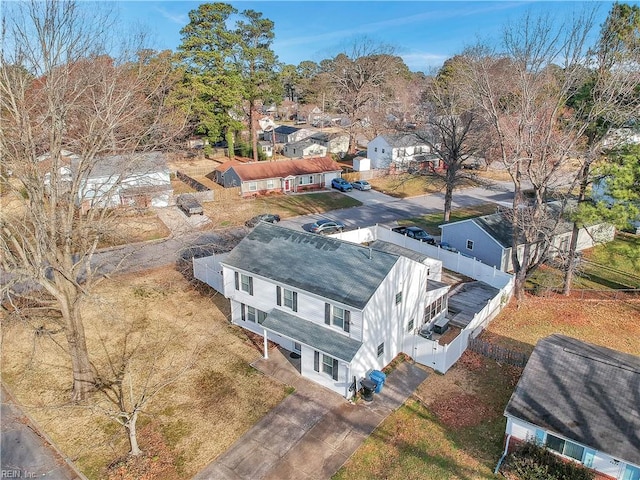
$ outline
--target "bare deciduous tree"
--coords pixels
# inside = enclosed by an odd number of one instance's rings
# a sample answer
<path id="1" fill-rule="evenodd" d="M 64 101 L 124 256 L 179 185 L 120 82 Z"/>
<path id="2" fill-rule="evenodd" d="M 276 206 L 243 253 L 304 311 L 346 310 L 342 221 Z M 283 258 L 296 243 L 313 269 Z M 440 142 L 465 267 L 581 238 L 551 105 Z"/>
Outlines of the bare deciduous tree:
<path id="1" fill-rule="evenodd" d="M 95 386 L 97 393 L 91 407 L 120 425 L 126 430 L 130 448 L 129 455 L 136 456 L 142 453 L 138 443 L 137 426 L 138 416 L 147 409 L 150 403 L 160 392 L 181 379 L 194 364 L 198 351 L 198 346 L 188 346 L 187 337 L 181 338 L 179 333 L 163 331 L 160 326 L 145 318 L 128 322 L 120 322 L 116 328 L 123 334 L 109 332 L 108 336 L 104 331 L 101 340 L 103 350 L 102 361 L 97 367 Z M 114 342 L 114 336 L 119 339 Z"/>
<path id="2" fill-rule="evenodd" d="M 99 168 L 104 155 L 141 153 L 169 143 L 181 124 L 181 117 L 167 107 L 165 101 L 172 78 L 170 60 L 152 59 L 135 44 L 133 50 L 122 44 L 119 58 L 108 56 L 105 49 L 115 25 L 92 4 L 91 11 L 73 2 L 48 0 L 14 4 L 5 10 L 0 72 L 0 140 L 7 191 L 12 207 L 3 209 L 0 219 L 1 267 L 8 273 L 2 286 L 5 296 L 29 295 L 24 282 L 39 287 L 51 297 L 53 306 L 62 313 L 60 322 L 65 334 L 73 373 L 72 400 L 83 399 L 96 381 L 86 344 L 81 309 L 82 301 L 99 279 L 92 258 L 113 218 L 105 204 L 140 159 L 132 154 L 118 173 L 101 191 L 100 198 L 89 195 L 99 187 L 87 183 L 90 172 Z"/>
<path id="3" fill-rule="evenodd" d="M 589 11 L 578 17 L 556 25 L 549 16 L 533 17 L 527 16 L 519 23 L 505 29 L 503 53 L 498 54 L 486 48 L 477 48 L 467 52 L 469 68 L 465 70 L 465 79 L 478 109 L 492 128 L 496 137 L 501 159 L 513 180 L 515 193 L 512 210 L 527 208 L 527 225 L 521 224 L 524 220 L 520 214 L 512 214 L 512 264 L 516 276 L 515 293 L 517 298 L 521 299 L 526 276 L 543 262 L 550 244 L 542 239 L 551 238 L 553 223 L 548 221 L 545 205 L 551 194 L 559 192 L 563 186 L 565 193 L 571 182 L 571 177 L 567 180 L 563 175 L 564 168 L 575 158 L 582 147 L 582 138 L 588 124 L 567 106 L 567 102 L 584 82 L 588 73 L 587 38 L 593 26 L 593 11 Z M 531 190 L 531 199 L 525 202 L 525 190 Z M 562 209 L 557 215 L 565 214 Z"/>

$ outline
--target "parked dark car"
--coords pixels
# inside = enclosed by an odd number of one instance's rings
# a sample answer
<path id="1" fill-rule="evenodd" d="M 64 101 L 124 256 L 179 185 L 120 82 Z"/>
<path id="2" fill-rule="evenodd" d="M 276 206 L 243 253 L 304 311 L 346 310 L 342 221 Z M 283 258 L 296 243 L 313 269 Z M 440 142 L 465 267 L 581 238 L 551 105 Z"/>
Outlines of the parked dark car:
<path id="1" fill-rule="evenodd" d="M 190 194 L 180 194 L 177 199 L 177 206 L 188 216 L 192 215 L 197 214 L 203 215 L 203 208 L 199 201 L 196 198 L 196 197 Z"/>
<path id="2" fill-rule="evenodd" d="M 344 227 L 342 223 L 335 221 L 324 219 L 318 221 L 311 225 L 310 230 L 312 233 L 323 234 L 328 234 L 335 233 L 343 231 Z"/>
<path id="3" fill-rule="evenodd" d="M 434 245 L 436 244 L 434 237 L 430 235 L 422 229 L 416 226 L 409 226 L 407 227 L 403 226 L 392 228 L 392 231 L 402 234 L 414 239 Z"/>
<path id="4" fill-rule="evenodd" d="M 266 213 L 268 214 L 263 214 L 253 217 L 245 222 L 246 227 L 254 227 L 261 221 L 274 224 L 279 222 L 281 218 L 278 214 L 274 214 Z"/>
<path id="5" fill-rule="evenodd" d="M 331 183 L 332 187 L 344 192 L 353 190 L 351 183 L 350 183 L 344 179 L 340 178 L 334 178 Z"/>

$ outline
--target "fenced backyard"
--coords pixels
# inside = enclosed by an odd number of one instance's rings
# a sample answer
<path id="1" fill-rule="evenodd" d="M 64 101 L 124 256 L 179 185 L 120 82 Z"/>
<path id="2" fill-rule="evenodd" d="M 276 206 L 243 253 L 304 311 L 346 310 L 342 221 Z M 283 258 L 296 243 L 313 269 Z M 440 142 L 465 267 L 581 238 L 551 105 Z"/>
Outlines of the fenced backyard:
<path id="1" fill-rule="evenodd" d="M 523 367 L 527 364 L 528 357 L 525 353 L 516 351 L 503 346 L 494 344 L 479 338 L 470 338 L 468 345 L 468 349 L 500 363 L 505 363 L 519 367 Z"/>

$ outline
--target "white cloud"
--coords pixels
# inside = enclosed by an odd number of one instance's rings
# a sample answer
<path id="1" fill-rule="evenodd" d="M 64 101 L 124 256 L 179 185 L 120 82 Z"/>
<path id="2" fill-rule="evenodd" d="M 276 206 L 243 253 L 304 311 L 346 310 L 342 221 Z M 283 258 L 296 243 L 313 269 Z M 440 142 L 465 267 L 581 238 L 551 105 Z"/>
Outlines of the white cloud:
<path id="1" fill-rule="evenodd" d="M 156 5 L 154 8 L 160 15 L 168 20 L 181 26 L 185 26 L 189 23 L 189 19 L 188 14 L 183 13 L 177 14 L 172 13 L 162 7 Z"/>

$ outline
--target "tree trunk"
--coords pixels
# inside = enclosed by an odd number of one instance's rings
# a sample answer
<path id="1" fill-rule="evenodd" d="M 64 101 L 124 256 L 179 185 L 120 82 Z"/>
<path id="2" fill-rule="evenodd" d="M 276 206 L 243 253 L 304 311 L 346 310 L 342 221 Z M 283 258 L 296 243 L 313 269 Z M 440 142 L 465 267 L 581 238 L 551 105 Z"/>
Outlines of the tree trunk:
<path id="1" fill-rule="evenodd" d="M 562 294 L 568 296 L 571 291 L 575 268 L 575 261 L 577 250 L 577 245 L 579 230 L 578 225 L 574 222 L 572 230 L 572 234 L 569 249 L 567 256 L 567 264 L 565 267 L 565 271 Z M 592 160 L 587 158 L 580 172 L 580 186 L 578 198 L 578 204 L 586 199 L 586 192 L 588 187 L 590 167 Z"/>
<path id="2" fill-rule="evenodd" d="M 95 381 L 94 373 L 89 358 L 83 324 L 79 312 L 70 312 L 70 317 L 65 319 L 65 331 L 69 349 L 72 365 L 73 383 L 71 399 L 76 402 L 85 400 L 88 394 L 93 388 Z"/>
<path id="3" fill-rule="evenodd" d="M 446 177 L 446 184 L 444 202 L 444 223 L 449 222 L 452 204 L 452 198 L 453 194 L 456 171 L 451 167 L 447 170 Z"/>
<path id="4" fill-rule="evenodd" d="M 72 389 L 71 400 L 76 402 L 85 400 L 89 392 L 93 389 L 95 382 L 95 374 L 90 361 L 86 341 L 86 339 L 82 317 L 80 310 L 80 301 L 73 285 L 69 285 L 66 287 L 62 285 L 56 296 L 61 307 L 61 312 L 64 323 L 65 331 L 72 367 L 73 382 Z M 56 280 L 59 285 L 64 282 L 60 276 L 56 274 Z"/>
<path id="5" fill-rule="evenodd" d="M 258 153 L 258 143 L 257 139 L 256 130 L 257 117 L 253 101 L 251 101 L 249 107 L 249 118 L 250 132 L 251 142 L 253 154 L 253 161 L 256 162 L 259 160 Z"/>
<path id="6" fill-rule="evenodd" d="M 130 450 L 129 454 L 132 456 L 139 456 L 142 452 L 138 445 L 136 427 L 138 413 L 139 412 L 135 411 L 130 418 L 125 427 L 127 431 L 130 445 Z"/>

